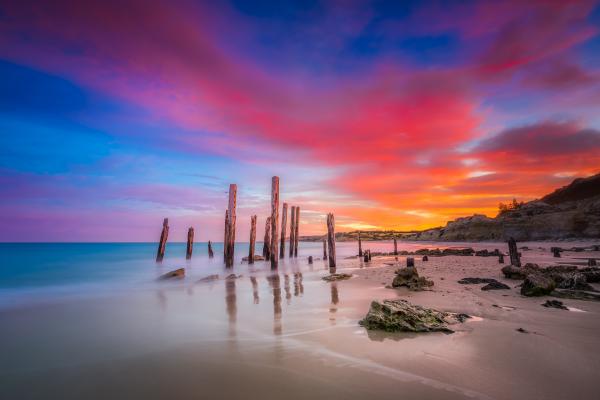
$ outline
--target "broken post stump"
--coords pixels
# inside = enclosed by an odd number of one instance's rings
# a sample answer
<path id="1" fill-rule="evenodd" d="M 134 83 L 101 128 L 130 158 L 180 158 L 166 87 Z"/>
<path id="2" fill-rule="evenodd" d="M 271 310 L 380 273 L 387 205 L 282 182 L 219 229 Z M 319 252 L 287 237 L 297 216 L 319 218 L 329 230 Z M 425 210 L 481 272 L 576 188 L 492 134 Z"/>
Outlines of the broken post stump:
<path id="1" fill-rule="evenodd" d="M 555 247 L 551 250 L 553 250 L 553 256 L 556 258 L 560 258 L 561 256 L 561 250 L 558 248 Z"/>
<path id="2" fill-rule="evenodd" d="M 362 258 L 363 254 L 361 239 L 361 233 L 362 232 L 358 231 L 358 254 L 360 258 L 361 256 Z"/>
<path id="3" fill-rule="evenodd" d="M 367 249 L 368 257 L 368 261 L 371 261 L 372 259 L 372 254 L 370 248 L 368 251 Z"/>
<path id="4" fill-rule="evenodd" d="M 164 218 L 163 223 L 163 225 L 159 242 L 157 251 L 156 260 L 158 262 L 162 262 L 164 256 L 169 230 L 168 222 L 168 218 Z"/>
<path id="5" fill-rule="evenodd" d="M 308 264 L 313 264 L 313 258 L 314 257 L 310 256 L 308 258 Z"/>
<path id="6" fill-rule="evenodd" d="M 323 260 L 326 260 L 327 258 L 327 246 L 326 241 L 327 243 L 326 239 L 323 239 Z"/>
<path id="7" fill-rule="evenodd" d="M 407 267 L 413 267 L 415 266 L 414 262 L 414 258 L 412 257 L 407 257 L 406 262 L 407 260 Z"/>
<path id="8" fill-rule="evenodd" d="M 251 216 L 251 222 L 250 237 L 249 246 L 248 263 L 253 265 L 254 261 L 255 248 L 256 232 L 256 227 L 257 217 L 258 216 L 255 215 Z"/>
<path id="9" fill-rule="evenodd" d="M 422 257 L 422 261 L 427 262 L 428 260 L 428 256 L 426 255 Z"/>
<path id="10" fill-rule="evenodd" d="M 294 242 L 295 240 L 294 247 L 294 257 L 297 257 L 298 253 L 299 235 L 299 227 L 300 211 L 300 207 L 296 206 L 295 230 L 294 237 Z"/>
<path id="11" fill-rule="evenodd" d="M 210 240 L 208 242 L 208 254 L 209 258 L 213 258 L 214 257 L 214 253 L 212 248 L 212 244 Z"/>
<path id="12" fill-rule="evenodd" d="M 277 269 L 278 267 L 279 254 L 278 251 L 279 231 L 278 227 L 279 219 L 279 177 L 273 175 L 272 179 L 271 196 L 271 255 L 270 259 L 271 263 L 271 269 Z"/>
<path id="13" fill-rule="evenodd" d="M 511 265 L 518 267 L 521 267 L 520 255 L 519 255 L 516 242 L 514 238 L 511 237 L 508 241 L 508 245 L 510 258 Z"/>
<path id="14" fill-rule="evenodd" d="M 265 228 L 263 244 L 263 250 L 262 252 L 264 257 L 266 261 L 270 260 L 270 245 L 271 241 L 270 238 L 271 224 L 271 220 L 270 222 L 271 217 L 267 217 L 265 224 Z"/>
<path id="15" fill-rule="evenodd" d="M 294 246 L 295 240 L 294 236 L 295 234 L 296 212 L 296 207 L 292 205 L 291 209 L 290 218 L 290 225 L 289 246 L 289 257 L 292 258 L 294 254 Z"/>
<path id="16" fill-rule="evenodd" d="M 505 255 L 501 254 L 500 253 L 499 258 L 498 260 L 500 264 L 504 264 L 504 256 Z"/>
<path id="17" fill-rule="evenodd" d="M 191 227 L 188 230 L 187 242 L 186 253 L 186 259 L 188 259 L 188 260 L 192 258 L 193 245 L 194 235 L 194 229 L 195 228 Z"/>
<path id="18" fill-rule="evenodd" d="M 393 242 L 394 246 L 394 250 L 393 254 L 396 255 L 398 255 L 397 244 L 397 240 L 394 236 Z"/>
<path id="19" fill-rule="evenodd" d="M 328 247 L 328 258 L 330 271 L 332 270 L 334 271 L 336 267 L 336 263 L 335 240 L 335 222 L 333 213 L 328 213 L 327 218 L 327 227 L 328 231 L 327 235 Z"/>
<path id="20" fill-rule="evenodd" d="M 284 201 L 282 208 L 282 216 L 281 229 L 280 248 L 280 252 L 279 256 L 282 260 L 285 256 L 285 242 L 286 238 L 287 218 L 287 212 L 288 204 Z"/>
<path id="21" fill-rule="evenodd" d="M 369 258 L 368 251 L 365 251 L 363 255 L 363 260 L 364 262 L 368 262 L 369 260 Z"/>

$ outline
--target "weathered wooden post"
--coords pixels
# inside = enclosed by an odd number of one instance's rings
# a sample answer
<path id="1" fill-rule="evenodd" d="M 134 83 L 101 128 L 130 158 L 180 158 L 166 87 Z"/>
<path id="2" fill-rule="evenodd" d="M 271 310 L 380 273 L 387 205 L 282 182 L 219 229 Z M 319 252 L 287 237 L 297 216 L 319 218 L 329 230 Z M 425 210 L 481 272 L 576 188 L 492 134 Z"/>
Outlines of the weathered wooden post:
<path id="1" fill-rule="evenodd" d="M 234 259 L 235 236 L 236 222 L 236 204 L 237 184 L 230 184 L 229 191 L 228 214 L 227 242 L 226 267 L 232 267 Z"/>
<path id="2" fill-rule="evenodd" d="M 394 237 L 393 242 L 394 246 L 394 250 L 393 254 L 396 255 L 398 255 L 397 245 L 397 241 L 396 237 Z"/>
<path id="3" fill-rule="evenodd" d="M 511 265 L 518 267 L 521 267 L 521 263 L 520 258 L 518 251 L 517 246 L 515 239 L 511 237 L 508 241 L 508 245 L 510 258 Z"/>
<path id="4" fill-rule="evenodd" d="M 366 252 L 368 252 L 368 261 L 371 261 L 372 259 L 372 254 L 370 249 Z"/>
<path id="5" fill-rule="evenodd" d="M 323 260 L 326 260 L 327 258 L 327 246 L 326 239 L 323 239 Z"/>
<path id="6" fill-rule="evenodd" d="M 187 242 L 186 253 L 186 259 L 188 259 L 188 260 L 192 258 L 193 245 L 194 235 L 194 229 L 195 228 L 191 227 L 188 230 Z"/>
<path id="7" fill-rule="evenodd" d="M 336 262 L 335 239 L 335 225 L 334 216 L 331 212 L 327 216 L 327 227 L 328 231 L 327 235 L 328 247 L 328 256 L 330 272 L 334 272 L 336 267 Z"/>
<path id="8" fill-rule="evenodd" d="M 300 211 L 300 207 L 296 206 L 295 230 L 294 239 L 295 243 L 294 244 L 294 257 L 297 257 L 298 253 L 299 235 L 299 229 Z"/>
<path id="9" fill-rule="evenodd" d="M 358 231 L 358 253 L 359 257 L 363 256 L 363 253 L 361 239 L 361 233 L 362 232 Z"/>
<path id="10" fill-rule="evenodd" d="M 295 206 L 291 206 L 290 221 L 290 226 L 289 247 L 289 257 L 292 258 L 294 254 L 294 245 L 295 241 L 294 236 L 295 232 L 296 216 L 296 208 Z"/>
<path id="11" fill-rule="evenodd" d="M 279 231 L 278 227 L 279 219 L 279 177 L 273 175 L 272 179 L 271 198 L 271 259 L 270 257 L 271 265 L 271 269 L 277 269 L 278 267 L 279 254 L 278 251 Z"/>
<path id="12" fill-rule="evenodd" d="M 210 240 L 208 242 L 208 254 L 209 258 L 213 258 L 214 257 L 214 253 L 212 248 L 212 244 Z"/>
<path id="13" fill-rule="evenodd" d="M 157 251 L 156 261 L 161 263 L 164 257 L 164 256 L 166 244 L 168 237 L 169 229 L 168 222 L 168 218 L 164 218 L 163 223 L 161 234 Z"/>
<path id="14" fill-rule="evenodd" d="M 225 212 L 225 220 L 224 233 L 223 248 L 223 252 L 224 262 L 226 262 L 227 258 L 228 243 L 228 239 L 229 233 L 228 235 L 229 227 L 229 212 L 227 209 Z"/>
<path id="15" fill-rule="evenodd" d="M 255 248 L 256 232 L 256 228 L 257 216 L 255 216 L 257 215 L 251 216 L 251 224 L 250 235 L 249 248 L 248 263 L 253 265 L 254 261 Z"/>
<path id="16" fill-rule="evenodd" d="M 414 258 L 412 257 L 407 257 L 407 267 L 414 267 Z"/>
<path id="17" fill-rule="evenodd" d="M 263 244 L 263 256 L 267 262 L 270 258 L 270 245 L 271 241 L 270 238 L 271 224 L 271 220 L 270 222 L 271 217 L 267 217 L 265 224 L 265 230 Z"/>
<path id="18" fill-rule="evenodd" d="M 370 261 L 369 260 L 369 258 L 368 251 L 365 251 L 363 257 L 364 257 L 363 261 L 366 262 Z"/>
<path id="19" fill-rule="evenodd" d="M 282 260 L 285 256 L 285 241 L 286 237 L 287 219 L 287 211 L 288 205 L 285 201 L 282 206 L 282 219 L 281 228 L 280 249 L 280 253 L 279 255 Z"/>
<path id="20" fill-rule="evenodd" d="M 498 261 L 500 264 L 504 264 L 504 256 L 505 255 L 501 254 L 500 253 Z"/>
<path id="21" fill-rule="evenodd" d="M 313 264 L 313 256 L 309 256 L 308 259 L 308 264 Z"/>

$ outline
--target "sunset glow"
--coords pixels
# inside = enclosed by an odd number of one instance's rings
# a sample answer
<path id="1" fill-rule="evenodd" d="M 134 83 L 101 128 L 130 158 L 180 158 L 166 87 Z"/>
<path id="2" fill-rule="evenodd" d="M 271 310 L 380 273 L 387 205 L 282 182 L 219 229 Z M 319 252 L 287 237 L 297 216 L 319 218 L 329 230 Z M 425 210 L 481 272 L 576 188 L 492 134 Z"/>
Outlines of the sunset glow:
<path id="1" fill-rule="evenodd" d="M 46 2 L 6 1 L 0 5 L 0 181 L 1 241 L 156 241 L 163 217 L 170 217 L 173 240 L 184 241 L 188 226 L 196 227 L 196 240 L 221 239 L 229 183 L 238 183 L 238 228 L 244 241 L 252 213 L 258 215 L 260 228 L 269 212 L 271 175 L 281 177 L 281 200 L 302 207 L 301 234 L 324 233 L 326 213 L 335 211 L 338 230 L 419 229 L 443 225 L 449 220 L 475 213 L 495 216 L 499 202 L 532 200 L 579 177 L 600 172 L 600 8 L 595 1 L 384 2 L 374 4 L 357 1 L 256 2 L 251 8 L 244 2 L 89 1 L 78 3 L 60 0 Z"/>

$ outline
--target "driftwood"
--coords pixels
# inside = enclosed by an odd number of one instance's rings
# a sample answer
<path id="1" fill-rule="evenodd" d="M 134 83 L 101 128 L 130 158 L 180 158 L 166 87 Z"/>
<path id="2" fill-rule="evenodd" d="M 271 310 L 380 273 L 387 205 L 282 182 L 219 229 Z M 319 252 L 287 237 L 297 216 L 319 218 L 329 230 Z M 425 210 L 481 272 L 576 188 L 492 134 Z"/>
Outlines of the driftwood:
<path id="1" fill-rule="evenodd" d="M 336 265 L 335 237 L 335 223 L 334 216 L 331 212 L 327 216 L 327 227 L 328 231 L 327 235 L 328 247 L 328 256 L 330 272 L 335 271 Z"/>
<path id="2" fill-rule="evenodd" d="M 226 267 L 232 267 L 234 259 L 235 238 L 236 220 L 236 204 L 237 184 L 230 184 L 229 191 L 229 197 L 227 218 L 228 224 L 226 231 L 227 235 L 226 241 L 225 260 Z"/>
<path id="3" fill-rule="evenodd" d="M 300 211 L 300 207 L 296 206 L 295 228 L 294 239 L 294 257 L 297 257 L 298 253 L 299 233 L 299 229 Z"/>
<path id="4" fill-rule="evenodd" d="M 192 258 L 193 245 L 194 237 L 194 229 L 195 228 L 191 227 L 188 230 L 187 242 L 186 253 L 186 259 L 188 259 L 188 260 Z"/>
<path id="5" fill-rule="evenodd" d="M 279 255 L 282 260 L 285 256 L 285 241 L 286 237 L 287 219 L 287 212 L 288 204 L 284 202 L 282 206 L 282 218 L 281 227 L 280 248 L 280 253 Z"/>
<path id="6" fill-rule="evenodd" d="M 358 253 L 359 257 L 362 257 L 363 255 L 362 245 L 361 238 L 361 233 L 362 232 L 358 231 Z"/>
<path id="7" fill-rule="evenodd" d="M 279 177 L 273 175 L 272 179 L 271 198 L 271 247 L 271 255 L 270 260 L 272 269 L 277 269 L 278 265 L 279 255 L 278 251 L 279 231 L 278 227 L 279 219 Z"/>
<path id="8" fill-rule="evenodd" d="M 214 257 L 214 253 L 212 248 L 212 244 L 210 240 L 208 242 L 208 254 L 209 258 L 213 258 Z"/>
<path id="9" fill-rule="evenodd" d="M 169 231 L 168 220 L 168 218 L 164 218 L 163 223 L 162 231 L 161 234 L 157 251 L 156 261 L 161 263 L 164 257 L 165 249 Z"/>
<path id="10" fill-rule="evenodd" d="M 290 218 L 290 226 L 289 247 L 289 257 L 292 258 L 294 254 L 294 246 L 295 240 L 294 236 L 295 234 L 296 214 L 296 207 L 292 205 L 291 209 Z"/>
<path id="11" fill-rule="evenodd" d="M 248 261 L 249 265 L 254 263 L 254 259 L 256 234 L 256 228 L 257 216 L 255 215 L 251 217 L 251 226 L 250 233 L 249 250 Z"/>
<path id="12" fill-rule="evenodd" d="M 508 245 L 510 258 L 511 265 L 518 267 L 521 267 L 520 255 L 519 255 L 516 242 L 514 238 L 511 237 L 508 241 Z"/>
<path id="13" fill-rule="evenodd" d="M 270 238 L 271 224 L 271 220 L 270 222 L 271 217 L 267 217 L 265 224 L 265 230 L 263 244 L 263 256 L 267 262 L 270 258 L 270 245 L 271 241 Z"/>

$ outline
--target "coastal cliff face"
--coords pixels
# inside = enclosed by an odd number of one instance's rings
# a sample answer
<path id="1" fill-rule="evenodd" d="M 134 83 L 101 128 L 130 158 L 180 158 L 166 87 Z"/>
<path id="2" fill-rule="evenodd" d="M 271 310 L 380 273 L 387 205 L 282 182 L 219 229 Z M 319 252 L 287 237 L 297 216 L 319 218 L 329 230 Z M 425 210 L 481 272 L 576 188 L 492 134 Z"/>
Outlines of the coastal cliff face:
<path id="1" fill-rule="evenodd" d="M 512 236 L 517 240 L 534 240 L 580 238 L 600 238 L 600 174 L 587 178 L 577 179 L 569 185 L 559 189 L 539 200 L 532 201 L 524 204 L 517 209 L 504 212 L 494 218 L 490 218 L 483 215 L 475 215 L 448 222 L 446 226 L 403 235 L 404 239 L 419 240 L 476 241 L 481 240 L 505 240 Z"/>

